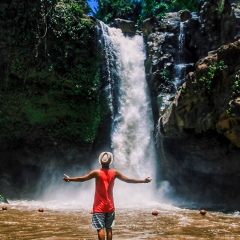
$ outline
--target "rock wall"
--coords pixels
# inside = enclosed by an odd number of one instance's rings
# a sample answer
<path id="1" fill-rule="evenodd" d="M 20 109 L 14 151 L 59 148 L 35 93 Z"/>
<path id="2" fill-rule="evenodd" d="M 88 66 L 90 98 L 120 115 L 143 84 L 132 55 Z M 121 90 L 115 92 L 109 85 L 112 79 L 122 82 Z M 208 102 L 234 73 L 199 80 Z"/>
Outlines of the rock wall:
<path id="1" fill-rule="evenodd" d="M 148 56 L 145 62 L 147 78 L 150 87 L 157 135 L 158 151 L 160 158 L 160 168 L 162 179 L 169 181 L 174 188 L 177 194 L 185 199 L 217 205 L 231 203 L 231 206 L 238 206 L 239 197 L 240 163 L 240 148 L 239 81 L 239 67 L 240 59 L 239 44 L 240 10 L 236 4 L 224 1 L 225 5 L 221 5 L 223 1 L 200 1 L 197 14 L 186 11 L 168 14 L 161 20 L 154 18 L 146 20 L 142 27 L 145 35 L 148 52 Z M 176 85 L 174 70 L 179 63 L 184 64 L 184 78 L 180 85 Z M 180 28 L 184 28 L 184 39 L 181 49 L 179 39 L 183 36 Z"/>
<path id="2" fill-rule="evenodd" d="M 238 194 L 239 190 L 240 171 L 240 143 L 240 133 L 239 128 L 240 124 L 239 105 L 240 90 L 238 84 L 239 64 L 233 64 L 240 62 L 240 50 L 239 52 L 240 40 L 236 42 L 220 47 L 215 54 L 200 60 L 196 63 L 196 71 L 188 74 L 186 81 L 180 89 L 177 96 L 171 105 L 161 118 L 162 142 L 163 146 L 161 150 L 161 159 L 163 174 L 176 188 L 181 193 L 187 196 L 191 196 L 194 200 L 210 202 L 208 200 L 218 203 L 234 203 L 237 205 L 239 198 Z M 209 73 L 209 67 L 220 61 L 224 61 L 224 68 L 216 68 L 209 88 L 205 86 L 207 80 L 203 78 L 204 74 Z M 195 194 L 195 189 L 199 190 Z"/>

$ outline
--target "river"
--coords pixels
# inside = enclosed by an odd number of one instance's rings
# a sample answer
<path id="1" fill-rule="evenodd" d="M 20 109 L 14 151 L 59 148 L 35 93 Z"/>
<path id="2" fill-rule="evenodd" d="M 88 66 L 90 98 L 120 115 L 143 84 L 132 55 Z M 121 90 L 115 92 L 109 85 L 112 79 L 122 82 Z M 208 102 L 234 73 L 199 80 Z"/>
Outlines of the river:
<path id="1" fill-rule="evenodd" d="M 150 203 L 141 207 L 132 205 L 116 208 L 116 224 L 113 230 L 113 239 L 118 240 L 136 240 L 141 239 L 156 240 L 169 239 L 173 240 L 194 239 L 240 239 L 240 212 L 227 213 L 212 211 L 208 211 L 206 215 L 201 215 L 199 210 L 194 210 L 175 207 L 167 204 Z M 0 240 L 6 240 L 17 239 L 30 240 L 39 239 L 52 240 L 77 239 L 81 240 L 88 239 L 97 239 L 96 230 L 91 229 L 91 208 L 89 204 L 85 206 L 80 203 L 49 201 L 51 202 L 29 201 L 10 201 L 10 204 L 0 204 L 0 206 L 7 206 L 8 210 L 0 210 Z M 159 214 L 156 216 L 152 215 L 152 210 L 157 210 Z M 40 207 L 44 208 L 44 212 L 37 212 Z"/>

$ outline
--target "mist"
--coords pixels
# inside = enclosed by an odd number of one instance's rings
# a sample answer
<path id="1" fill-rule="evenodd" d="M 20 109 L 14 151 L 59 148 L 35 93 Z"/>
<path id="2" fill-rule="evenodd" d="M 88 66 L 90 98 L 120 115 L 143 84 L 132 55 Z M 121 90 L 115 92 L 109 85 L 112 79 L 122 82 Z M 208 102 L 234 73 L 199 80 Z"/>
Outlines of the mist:
<path id="1" fill-rule="evenodd" d="M 145 206 L 152 203 L 169 202 L 166 196 L 172 192 L 170 185 L 166 182 L 157 183 L 158 175 L 160 171 L 157 169 L 154 138 L 154 126 L 150 100 L 148 87 L 146 81 L 144 68 L 145 52 L 143 37 L 140 34 L 133 37 L 124 36 L 120 29 L 110 28 L 101 22 L 99 25 L 100 29 L 99 42 L 105 53 L 107 73 L 107 77 L 110 84 L 106 90 L 109 97 L 109 106 L 112 112 L 111 148 L 114 155 L 114 160 L 111 167 L 120 171 L 126 176 L 131 178 L 144 179 L 148 177 L 152 178 L 152 182 L 140 184 L 129 184 L 116 179 L 114 191 L 114 196 L 116 207 L 123 207 L 134 206 L 136 207 Z M 83 168 L 79 165 L 71 166 L 62 173 L 56 166 L 51 166 L 50 160 L 39 187 L 42 191 L 41 198 L 45 200 L 55 200 L 68 202 L 74 204 L 84 205 L 90 208 L 92 207 L 95 188 L 95 180 L 91 180 L 87 182 L 75 182 L 67 183 L 62 181 L 63 174 L 67 174 L 71 177 L 81 176 L 85 175 L 91 170 L 100 168 L 97 156 L 88 168 Z M 47 181 L 44 180 L 46 175 L 50 176 Z M 107 151 L 103 148 L 102 151 Z"/>

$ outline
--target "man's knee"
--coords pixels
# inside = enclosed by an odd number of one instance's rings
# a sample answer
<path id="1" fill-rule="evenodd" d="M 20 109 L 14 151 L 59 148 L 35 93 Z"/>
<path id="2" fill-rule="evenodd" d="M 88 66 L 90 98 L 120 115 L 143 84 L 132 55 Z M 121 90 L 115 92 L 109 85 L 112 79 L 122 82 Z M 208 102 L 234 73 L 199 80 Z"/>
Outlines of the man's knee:
<path id="1" fill-rule="evenodd" d="M 101 230 L 97 230 L 98 234 L 98 239 L 101 240 L 105 240 L 105 234 L 104 229 L 99 229 Z"/>
<path id="2" fill-rule="evenodd" d="M 107 235 L 112 235 L 112 228 L 106 228 L 106 231 Z"/>
<path id="3" fill-rule="evenodd" d="M 99 236 L 105 236 L 105 232 L 104 229 L 99 229 L 101 230 L 97 230 Z"/>

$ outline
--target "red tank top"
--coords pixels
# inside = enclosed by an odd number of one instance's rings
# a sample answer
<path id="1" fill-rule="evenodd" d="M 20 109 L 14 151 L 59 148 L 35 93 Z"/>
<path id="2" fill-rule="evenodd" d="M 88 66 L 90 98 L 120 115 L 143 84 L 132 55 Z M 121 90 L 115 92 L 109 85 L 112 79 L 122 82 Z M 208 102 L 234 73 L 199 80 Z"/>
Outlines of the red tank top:
<path id="1" fill-rule="evenodd" d="M 96 188 L 94 200 L 93 211 L 94 212 L 106 213 L 115 211 L 113 195 L 113 189 L 115 177 L 115 170 L 113 169 L 100 169 L 100 176 L 96 185 Z"/>

